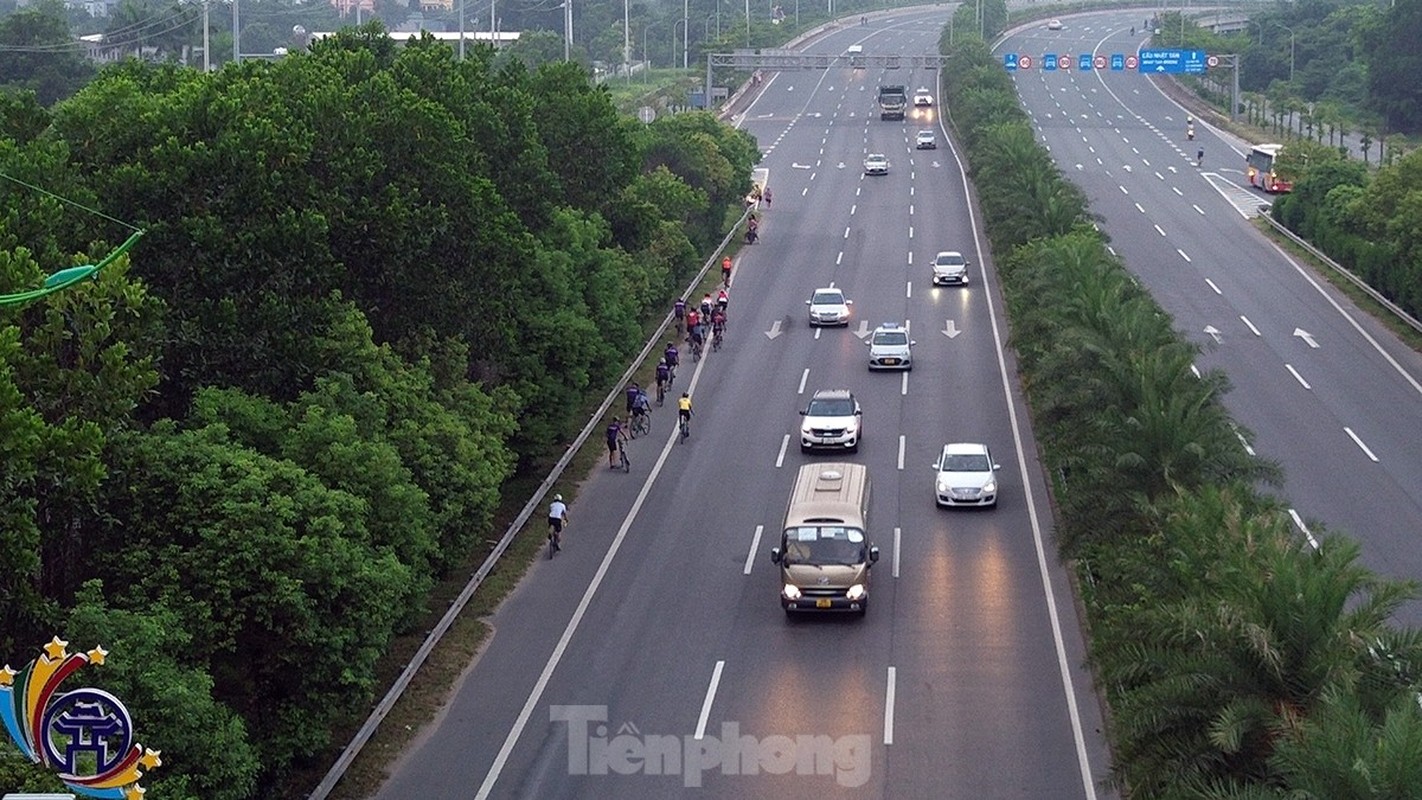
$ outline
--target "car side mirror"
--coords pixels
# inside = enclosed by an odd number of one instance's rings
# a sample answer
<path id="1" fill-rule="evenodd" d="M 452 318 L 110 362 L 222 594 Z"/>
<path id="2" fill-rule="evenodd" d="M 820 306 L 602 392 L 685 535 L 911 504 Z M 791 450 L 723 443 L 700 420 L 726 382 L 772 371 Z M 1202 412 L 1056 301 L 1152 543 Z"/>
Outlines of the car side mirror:
<path id="1" fill-rule="evenodd" d="M 940 470 L 941 462 L 933 462 L 932 467 L 935 471 L 939 471 Z"/>
<path id="2" fill-rule="evenodd" d="M 909 345 L 912 346 L 916 346 L 916 340 L 910 340 Z"/>
<path id="3" fill-rule="evenodd" d="M 780 547 L 771 548 L 770 556 L 772 563 L 780 564 L 782 558 L 782 553 Z"/>
<path id="4" fill-rule="evenodd" d="M 812 301 L 810 300 L 806 300 L 805 303 L 807 305 L 812 305 Z"/>
<path id="5" fill-rule="evenodd" d="M 854 301 L 851 299 L 846 299 L 845 301 L 846 305 L 853 305 Z"/>
<path id="6" fill-rule="evenodd" d="M 994 464 L 993 466 L 993 470 L 1000 470 L 1001 468 L 1000 464 Z"/>
<path id="7" fill-rule="evenodd" d="M 874 563 L 878 561 L 880 557 L 880 549 L 876 546 L 871 546 L 869 553 L 869 557 L 870 563 Z"/>
<path id="8" fill-rule="evenodd" d="M 800 416 L 804 416 L 807 415 L 807 410 L 801 410 L 798 412 Z"/>

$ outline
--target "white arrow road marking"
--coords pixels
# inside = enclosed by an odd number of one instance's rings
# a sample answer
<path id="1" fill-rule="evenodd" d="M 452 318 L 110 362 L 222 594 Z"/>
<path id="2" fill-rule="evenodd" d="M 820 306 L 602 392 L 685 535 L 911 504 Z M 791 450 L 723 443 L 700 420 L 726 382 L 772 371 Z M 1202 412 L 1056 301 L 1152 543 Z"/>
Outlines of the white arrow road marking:
<path id="1" fill-rule="evenodd" d="M 963 332 L 957 328 L 953 320 L 950 319 L 946 321 L 945 329 L 941 332 L 951 339 Z"/>
<path id="2" fill-rule="evenodd" d="M 859 326 L 858 330 L 853 333 L 862 340 L 869 335 L 869 329 L 867 320 L 861 320 Z"/>
<path id="3" fill-rule="evenodd" d="M 765 335 L 772 340 L 779 336 L 782 332 L 781 329 L 782 323 L 779 319 L 773 322 L 770 330 L 765 332 Z"/>
<path id="4" fill-rule="evenodd" d="M 1300 338 L 1312 349 L 1317 349 L 1319 346 L 1313 336 L 1308 332 L 1300 328 L 1296 328 L 1292 335 Z"/>
<path id="5" fill-rule="evenodd" d="M 1216 344 L 1221 344 L 1221 336 L 1220 331 L 1210 324 L 1204 328 L 1204 333 L 1205 333 L 1213 338 Z"/>

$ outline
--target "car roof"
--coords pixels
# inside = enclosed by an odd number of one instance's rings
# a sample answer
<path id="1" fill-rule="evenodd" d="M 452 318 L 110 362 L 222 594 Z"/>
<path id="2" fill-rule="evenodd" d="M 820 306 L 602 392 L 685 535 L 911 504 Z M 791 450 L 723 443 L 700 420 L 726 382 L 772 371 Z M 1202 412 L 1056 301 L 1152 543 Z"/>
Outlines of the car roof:
<path id="1" fill-rule="evenodd" d="M 932 137 L 936 134 L 931 130 L 922 130 L 917 133 L 918 138 Z"/>
<path id="2" fill-rule="evenodd" d="M 935 258 L 939 258 L 947 256 L 951 256 L 962 257 L 961 252 L 957 251 L 940 251 L 936 254 Z"/>
<path id="3" fill-rule="evenodd" d="M 896 322 L 884 322 L 875 329 L 875 332 L 884 331 L 902 331 L 904 326 Z"/>
<path id="4" fill-rule="evenodd" d="M 837 287 L 821 287 L 813 290 L 812 295 L 826 292 L 833 293 L 837 293 L 843 296 L 843 290 Z"/>
<path id="5" fill-rule="evenodd" d="M 886 155 L 881 153 L 871 153 L 866 156 L 867 159 L 886 159 Z"/>
<path id="6" fill-rule="evenodd" d="M 944 445 L 943 452 L 948 455 L 986 455 L 988 450 L 985 444 L 977 443 L 950 443 Z"/>
<path id="7" fill-rule="evenodd" d="M 816 391 L 812 397 L 812 400 L 827 399 L 854 399 L 851 391 L 847 389 L 823 389 Z"/>

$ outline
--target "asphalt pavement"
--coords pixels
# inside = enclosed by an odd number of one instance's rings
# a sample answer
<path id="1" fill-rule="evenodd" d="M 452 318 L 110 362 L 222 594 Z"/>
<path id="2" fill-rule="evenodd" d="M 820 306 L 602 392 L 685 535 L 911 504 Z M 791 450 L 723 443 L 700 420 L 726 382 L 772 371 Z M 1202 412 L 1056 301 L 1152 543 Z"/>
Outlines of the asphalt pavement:
<path id="1" fill-rule="evenodd" d="M 775 202 L 763 211 L 761 243 L 744 249 L 735 265 L 726 347 L 681 367 L 673 392 L 691 391 L 695 410 L 690 440 L 677 442 L 672 403 L 653 412 L 653 436 L 632 442 L 630 475 L 598 468 L 579 493 L 561 555 L 538 563 L 490 620 L 494 633 L 437 718 L 392 769 L 379 798 L 561 797 L 799 797 L 1104 798 L 1108 764 L 1099 703 L 1083 665 L 1085 648 L 1067 574 L 1053 556 L 1050 512 L 1028 419 L 1015 384 L 999 296 L 970 212 L 962 170 L 938 120 L 880 121 L 875 103 L 880 82 L 934 87 L 932 71 L 772 72 L 738 123 L 759 140 Z M 770 562 L 797 467 L 838 458 L 868 465 L 873 487 L 869 535 L 883 553 L 872 574 L 868 615 L 788 620 L 777 601 L 778 575 Z M 931 463 L 946 441 L 986 441 L 1002 466 L 998 509 L 942 510 L 934 505 Z M 811 51 L 933 52 L 949 7 L 875 17 L 814 39 Z M 856 455 L 805 455 L 797 451 L 798 410 L 820 388 L 849 388 L 864 407 L 865 435 Z M 889 321 L 908 324 L 915 343 L 913 372 L 868 372 L 867 330 Z M 804 304 L 814 288 L 840 286 L 855 303 L 848 328 L 810 328 Z M 941 249 L 961 249 L 973 263 L 970 286 L 932 288 L 929 264 Z M 886 152 L 893 166 L 887 176 L 865 177 L 860 166 L 867 152 Z M 939 131 L 939 150 L 913 151 L 913 133 L 930 126 Z"/>
<path id="2" fill-rule="evenodd" d="M 1084 189 L 1115 251 L 1175 321 L 1176 327 L 1202 347 L 1198 369 L 1222 369 L 1234 384 L 1224 403 L 1254 439 L 1240 445 L 1282 464 L 1286 481 L 1277 489 L 1302 537 L 1315 545 L 1325 527 L 1361 540 L 1364 563 L 1384 576 L 1422 580 L 1422 550 L 1415 543 L 1422 516 L 1422 358 L 1312 271 L 1276 247 L 1249 220 L 1271 197 L 1246 185 L 1243 142 L 1206 126 L 1198 126 L 1195 142 L 1185 140 L 1185 113 L 1146 78 L 1131 71 L 1047 72 L 1035 69 L 1015 73 L 1020 97 L 1062 172 Z M 1140 12 L 1105 11 L 1066 17 L 1061 32 L 1034 24 L 1010 33 L 997 52 L 1108 54 L 1134 51 L 1142 36 L 1128 33 Z M 1413 602 L 1399 614 L 1399 622 L 1414 626 L 1422 621 L 1422 603 Z M 1197 168 L 1194 155 L 1203 148 L 1206 160 Z"/>

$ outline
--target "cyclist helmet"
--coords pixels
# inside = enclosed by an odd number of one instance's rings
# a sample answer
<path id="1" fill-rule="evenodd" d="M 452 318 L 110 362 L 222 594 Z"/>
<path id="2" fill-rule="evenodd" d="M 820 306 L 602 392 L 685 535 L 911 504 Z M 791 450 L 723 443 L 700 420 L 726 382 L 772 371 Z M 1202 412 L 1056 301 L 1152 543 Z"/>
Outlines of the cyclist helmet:
<path id="1" fill-rule="evenodd" d="M 563 499 L 561 494 L 555 494 L 554 501 L 559 502 L 561 502 Z"/>

